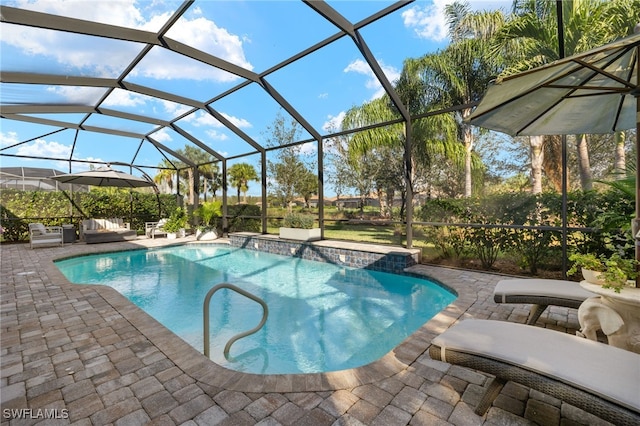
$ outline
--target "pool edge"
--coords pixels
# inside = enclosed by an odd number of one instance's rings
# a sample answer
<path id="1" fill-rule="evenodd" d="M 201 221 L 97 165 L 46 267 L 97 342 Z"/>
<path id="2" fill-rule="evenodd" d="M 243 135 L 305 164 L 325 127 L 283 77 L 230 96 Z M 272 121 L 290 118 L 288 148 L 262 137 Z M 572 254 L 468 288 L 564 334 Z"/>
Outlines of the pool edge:
<path id="1" fill-rule="evenodd" d="M 52 259 L 51 268 L 64 285 L 86 287 L 94 290 L 175 364 L 187 374 L 203 384 L 241 392 L 287 392 L 332 391 L 353 388 L 386 379 L 408 369 L 429 347 L 432 339 L 458 320 L 478 296 L 467 288 L 433 276 L 433 271 L 438 270 L 426 265 L 415 265 L 407 270 L 413 274 L 424 276 L 441 283 L 459 296 L 455 300 L 381 358 L 367 365 L 351 369 L 321 373 L 262 375 L 235 371 L 224 367 L 207 358 L 178 336 L 135 305 L 114 289 L 108 286 L 75 284 L 69 282 L 55 265 L 54 261 L 61 260 L 66 256 Z M 92 254 L 102 252 L 94 249 Z"/>

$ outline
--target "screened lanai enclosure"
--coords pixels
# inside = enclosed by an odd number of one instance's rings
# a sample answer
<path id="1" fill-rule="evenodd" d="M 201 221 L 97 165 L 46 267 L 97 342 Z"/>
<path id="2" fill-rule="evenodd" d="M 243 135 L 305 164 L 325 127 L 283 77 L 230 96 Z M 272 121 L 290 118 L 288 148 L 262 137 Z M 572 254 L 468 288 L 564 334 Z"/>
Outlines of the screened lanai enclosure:
<path id="1" fill-rule="evenodd" d="M 313 211 L 324 239 L 328 208 L 340 211 L 330 219 L 337 225 L 330 238 L 340 238 L 341 221 L 367 223 L 365 210 L 377 211 L 376 219 L 393 224 L 402 244 L 412 248 L 415 234 L 444 253 L 458 255 L 464 242 L 477 237 L 480 259 L 496 257 L 488 241 L 500 237 L 504 246 L 518 246 L 510 232 L 552 247 L 562 246 L 564 259 L 570 232 L 591 232 L 598 213 L 583 213 L 604 201 L 570 197 L 571 190 L 589 190 L 614 172 L 620 177 L 626 174 L 625 161 L 609 164 L 615 147 L 629 158 L 626 165 L 634 167 L 635 131 L 601 134 L 512 138 L 469 125 L 468 118 L 494 79 L 539 65 L 631 35 L 640 17 L 639 0 L 518 2 L 506 1 L 447 2 L 446 8 L 433 1 L 194 1 L 92 1 L 39 2 L 4 1 L 1 6 L 0 114 L 2 118 L 1 167 L 36 167 L 74 173 L 107 165 L 134 175 L 149 174 L 163 191 L 186 196 L 193 207 L 213 196 L 222 201 L 223 231 L 227 231 L 227 207 L 249 191 L 260 210 L 260 231 L 268 234 L 268 206 L 276 199 L 289 206 L 296 202 Z M 518 35 L 511 31 L 513 45 L 537 37 L 547 56 L 508 50 L 509 44 L 501 45 L 500 62 L 489 53 L 497 50 L 481 36 L 528 20 L 545 31 Z M 308 176 L 292 173 L 303 164 L 314 176 L 308 190 L 288 190 Z M 255 176 L 234 173 L 247 165 L 256 171 Z M 518 57 L 541 58 L 539 63 L 517 63 Z M 583 150 L 591 148 L 591 165 L 584 160 Z M 546 191 L 563 196 L 541 200 Z M 494 214 L 498 208 L 521 215 Z M 487 28 L 472 27 L 479 22 L 492 22 Z M 587 45 L 580 36 L 590 31 Z M 573 221 L 567 214 L 590 220 Z"/>
<path id="2" fill-rule="evenodd" d="M 2 116 L 5 133 L 16 127 L 16 139 L 2 147 L 2 159 L 47 160 L 67 163 L 69 173 L 95 164 L 126 163 L 141 168 L 191 168 L 196 175 L 203 164 L 185 155 L 185 148 L 196 147 L 214 158 L 226 181 L 228 165 L 248 157 L 259 167 L 262 205 L 267 205 L 267 153 L 270 148 L 256 129 L 265 128 L 278 115 L 294 123 L 300 130 L 292 145 L 305 145 L 317 153 L 318 199 L 324 198 L 323 143 L 337 129 L 326 122 L 336 111 L 318 109 L 345 67 L 353 67 L 393 101 L 401 121 L 408 123 L 411 117 L 393 89 L 391 73 L 373 52 L 382 37 L 394 44 L 394 35 L 377 28 L 381 20 L 400 19 L 410 2 L 373 2 L 354 4 L 318 1 L 288 2 L 165 2 L 161 3 L 95 2 L 84 8 L 81 3 L 50 4 L 6 2 L 1 6 L 2 32 Z M 262 19 L 261 25 L 283 29 L 278 32 L 263 31 L 272 39 L 250 39 L 257 31 L 230 16 L 245 16 L 247 23 Z M 363 100 L 357 98 L 343 100 L 342 111 Z M 130 15 L 137 7 L 151 9 L 146 16 Z M 323 203 L 318 203 L 320 227 L 323 219 Z M 263 208 L 262 227 L 266 233 L 266 212 Z M 57 144 L 58 155 L 53 155 L 51 144 Z M 320 67 L 319 73 L 309 67 Z"/>

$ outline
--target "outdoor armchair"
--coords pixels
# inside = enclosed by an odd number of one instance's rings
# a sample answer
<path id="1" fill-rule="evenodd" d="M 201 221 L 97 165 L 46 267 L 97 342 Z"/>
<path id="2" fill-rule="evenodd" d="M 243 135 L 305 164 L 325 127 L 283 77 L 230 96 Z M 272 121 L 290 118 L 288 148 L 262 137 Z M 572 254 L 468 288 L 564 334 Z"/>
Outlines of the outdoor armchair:
<path id="1" fill-rule="evenodd" d="M 63 228 L 59 226 L 52 226 L 46 227 L 41 223 L 30 223 L 28 226 L 29 228 L 30 248 L 34 249 L 34 246 L 43 245 L 63 245 Z"/>
<path id="2" fill-rule="evenodd" d="M 167 221 L 167 219 L 161 219 L 157 222 L 145 222 L 145 234 L 147 238 L 151 238 L 153 239 L 157 236 L 162 235 L 166 235 L 167 233 L 163 228 Z"/>

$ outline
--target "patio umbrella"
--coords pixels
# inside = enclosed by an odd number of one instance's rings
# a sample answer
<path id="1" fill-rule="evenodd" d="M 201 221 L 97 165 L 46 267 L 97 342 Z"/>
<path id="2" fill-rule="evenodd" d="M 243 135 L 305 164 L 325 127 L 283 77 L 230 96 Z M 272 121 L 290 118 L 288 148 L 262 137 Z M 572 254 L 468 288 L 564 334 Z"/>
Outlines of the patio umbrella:
<path id="1" fill-rule="evenodd" d="M 91 185 L 96 186 L 105 186 L 130 188 L 155 186 L 154 182 L 145 177 L 139 177 L 106 167 L 105 168 L 55 176 L 52 176 L 51 179 L 65 183 Z"/>
<path id="2" fill-rule="evenodd" d="M 638 69 L 640 65 L 640 34 L 636 34 L 586 52 L 574 55 L 528 71 L 501 79 L 490 86 L 482 100 L 468 119 L 468 123 L 517 136 L 611 133 L 617 131 L 640 127 L 640 94 Z M 637 161 L 636 192 L 636 217 L 633 229 L 638 233 L 640 217 L 640 161 Z M 636 258 L 640 260 L 640 250 L 636 243 Z M 638 142 L 636 138 L 636 151 L 640 151 Z"/>
<path id="3" fill-rule="evenodd" d="M 638 49 L 640 45 L 640 33 L 607 45 L 554 62 L 522 73 L 507 77 L 491 85 L 480 103 L 468 119 L 471 124 L 503 132 L 513 136 L 608 133 L 637 127 L 638 99 L 640 92 L 638 78 Z"/>

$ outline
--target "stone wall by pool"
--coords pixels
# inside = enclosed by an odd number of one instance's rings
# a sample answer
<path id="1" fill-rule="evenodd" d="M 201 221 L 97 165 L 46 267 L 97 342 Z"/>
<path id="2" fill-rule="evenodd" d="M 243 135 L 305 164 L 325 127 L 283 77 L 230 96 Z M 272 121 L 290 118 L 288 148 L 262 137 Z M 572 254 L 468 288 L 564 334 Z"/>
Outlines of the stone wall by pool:
<path id="1" fill-rule="evenodd" d="M 299 257 L 304 259 L 339 264 L 357 268 L 363 268 L 385 272 L 402 273 L 404 269 L 420 263 L 420 250 L 369 244 L 355 243 L 331 240 L 326 240 L 311 242 L 303 242 L 292 240 L 281 239 L 277 236 L 242 232 L 229 234 L 229 238 L 231 246 L 283 255 Z"/>

